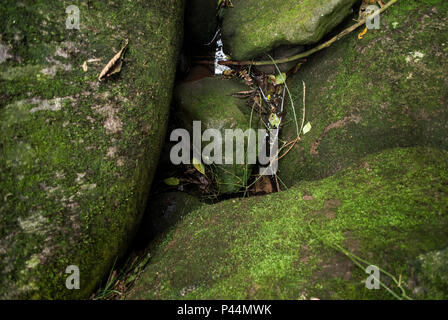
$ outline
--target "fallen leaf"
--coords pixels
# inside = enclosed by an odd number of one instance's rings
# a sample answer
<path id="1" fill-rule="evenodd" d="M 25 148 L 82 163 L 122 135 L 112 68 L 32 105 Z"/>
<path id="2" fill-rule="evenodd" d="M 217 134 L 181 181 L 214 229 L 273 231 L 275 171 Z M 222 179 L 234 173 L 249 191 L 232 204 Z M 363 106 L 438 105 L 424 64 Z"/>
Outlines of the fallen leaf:
<path id="1" fill-rule="evenodd" d="M 363 39 L 363 37 L 367 32 L 368 30 L 367 26 L 362 32 L 358 34 L 358 39 L 361 39 L 359 40 Z"/>
<path id="2" fill-rule="evenodd" d="M 253 189 L 256 194 L 266 194 L 273 193 L 274 191 L 274 187 L 273 189 L 272 183 L 269 177 L 267 176 L 261 176 L 256 182 Z"/>
<path id="3" fill-rule="evenodd" d="M 121 71 L 122 62 L 122 58 L 124 51 L 126 48 L 128 44 L 128 40 L 126 38 L 125 43 L 121 49 L 106 65 L 101 72 L 98 78 L 99 81 L 101 81 L 108 77 Z"/>
<path id="4" fill-rule="evenodd" d="M 84 72 L 87 72 L 88 70 L 88 63 L 100 62 L 99 61 L 101 60 L 98 58 L 92 58 L 87 60 L 82 64 L 82 68 Z"/>
<path id="5" fill-rule="evenodd" d="M 305 195 L 301 198 L 306 201 L 311 200 L 315 200 L 315 198 L 311 195 Z"/>
<path id="6" fill-rule="evenodd" d="M 172 177 L 165 179 L 164 182 L 166 185 L 171 186 L 175 186 L 179 185 L 180 182 L 178 178 L 174 177 Z"/>
<path id="7" fill-rule="evenodd" d="M 232 75 L 234 71 L 231 69 L 227 69 L 229 70 L 224 70 L 223 75 L 228 76 Z"/>
<path id="8" fill-rule="evenodd" d="M 193 165 L 196 170 L 204 175 L 205 175 L 205 167 L 199 160 L 194 157 L 193 158 Z"/>
<path id="9" fill-rule="evenodd" d="M 239 72 L 240 77 L 243 78 L 246 83 L 246 85 L 251 86 L 253 85 L 253 81 L 249 74 L 248 74 L 247 70 L 243 70 Z"/>
<path id="10" fill-rule="evenodd" d="M 244 91 L 236 92 L 235 95 L 244 95 L 248 96 L 254 93 L 256 91 L 254 90 L 248 90 Z"/>

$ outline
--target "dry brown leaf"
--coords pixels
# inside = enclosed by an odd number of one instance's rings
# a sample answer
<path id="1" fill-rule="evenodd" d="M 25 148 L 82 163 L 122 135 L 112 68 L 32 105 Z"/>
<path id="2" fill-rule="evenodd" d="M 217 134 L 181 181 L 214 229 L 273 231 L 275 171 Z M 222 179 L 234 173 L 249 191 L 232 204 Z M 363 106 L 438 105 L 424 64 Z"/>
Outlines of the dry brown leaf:
<path id="1" fill-rule="evenodd" d="M 249 75 L 247 71 L 248 70 L 243 70 L 239 72 L 240 77 L 244 79 L 246 83 L 246 85 L 251 86 L 253 85 L 253 81 L 251 77 Z"/>
<path id="2" fill-rule="evenodd" d="M 126 48 L 128 44 L 128 40 L 126 39 L 124 44 L 122 48 L 106 65 L 101 72 L 98 78 L 99 81 L 101 81 L 108 77 L 121 71 L 123 53 Z"/>
<path id="3" fill-rule="evenodd" d="M 254 192 L 257 194 L 267 194 L 275 192 L 271 181 L 269 177 L 267 176 L 261 176 L 256 182 L 253 188 Z"/>
<path id="4" fill-rule="evenodd" d="M 228 76 L 232 75 L 234 71 L 231 69 L 227 70 L 226 69 L 223 73 L 224 76 Z"/>
<path id="5" fill-rule="evenodd" d="M 237 92 L 233 94 L 232 95 L 232 96 L 239 97 L 246 97 L 250 96 L 254 94 L 255 90 L 246 90 L 248 91 L 243 91 Z"/>

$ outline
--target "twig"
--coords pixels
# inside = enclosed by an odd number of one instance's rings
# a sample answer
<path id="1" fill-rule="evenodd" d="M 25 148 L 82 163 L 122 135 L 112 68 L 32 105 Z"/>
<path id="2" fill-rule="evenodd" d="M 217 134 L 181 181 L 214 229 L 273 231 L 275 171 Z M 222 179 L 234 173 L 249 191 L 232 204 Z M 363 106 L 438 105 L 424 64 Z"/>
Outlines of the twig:
<path id="1" fill-rule="evenodd" d="M 277 192 L 281 192 L 280 186 L 279 183 L 277 174 L 274 175 L 276 184 Z"/>
<path id="2" fill-rule="evenodd" d="M 306 84 L 302 79 L 303 87 L 303 113 L 301 127 L 299 131 L 298 130 L 298 134 L 297 138 L 287 143 L 284 147 L 289 146 L 288 150 L 279 157 L 278 156 L 278 160 L 282 159 L 283 157 L 287 155 L 296 144 L 297 143 L 301 140 L 300 135 L 301 131 L 302 132 L 304 125 L 306 113 Z"/>
<path id="3" fill-rule="evenodd" d="M 305 118 L 306 102 L 306 84 L 302 79 L 303 87 L 303 113 L 301 127 L 299 131 L 299 135 L 302 131 L 304 127 Z M 297 140 L 299 140 L 299 136 L 298 136 Z"/>

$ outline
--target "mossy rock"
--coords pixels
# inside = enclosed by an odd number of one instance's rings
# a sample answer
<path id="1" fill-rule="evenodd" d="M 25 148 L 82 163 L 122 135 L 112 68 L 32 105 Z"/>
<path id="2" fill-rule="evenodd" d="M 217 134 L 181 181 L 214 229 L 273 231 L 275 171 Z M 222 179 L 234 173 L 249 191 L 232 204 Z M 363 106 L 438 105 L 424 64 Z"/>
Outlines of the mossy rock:
<path id="1" fill-rule="evenodd" d="M 165 133 L 183 22 L 183 2 L 179 0 L 159 1 L 139 1 L 75 2 L 79 9 L 80 22 L 79 29 L 66 29 L 66 22 L 73 23 L 65 12 L 69 4 L 63 1 L 2 1 L 0 8 L 2 48 L 7 50 L 0 68 L 0 298 L 65 299 L 88 298 L 108 273 L 113 263 L 127 248 L 141 218 Z M 120 73 L 100 83 L 96 80 L 103 67 L 120 49 L 125 39 L 130 39 Z M 66 289 L 66 269 L 71 264 L 80 268 L 80 290 Z"/>
<path id="2" fill-rule="evenodd" d="M 262 197 L 232 199 L 194 211 L 154 242 L 151 252 L 152 260 L 130 293 L 128 299 L 377 299 L 395 299 L 386 289 L 370 290 L 366 288 L 367 275 L 364 268 L 372 264 L 390 273 L 405 284 L 412 278 L 415 262 L 420 255 L 447 247 L 448 241 L 448 151 L 416 147 L 390 149 L 365 158 L 351 167 L 332 176 L 318 181 L 303 182 L 288 190 Z M 385 273 L 380 273 L 380 280 L 400 296 L 400 291 Z M 367 261 L 362 268 L 358 268 L 342 250 Z M 428 291 L 426 298 L 439 297 L 440 291 L 434 292 Z M 415 298 L 409 288 L 405 287 L 407 295 Z M 448 291 L 446 285 L 443 289 L 445 297 Z"/>
<path id="3" fill-rule="evenodd" d="M 352 12 L 352 6 L 358 0 L 284 0 L 280 1 L 264 0 L 232 0 L 234 7 L 226 10 L 223 20 L 222 30 L 224 49 L 233 59 L 240 60 L 251 59 L 268 52 L 281 45 L 303 45 L 316 43 Z"/>
<path id="4" fill-rule="evenodd" d="M 306 122 L 310 121 L 313 127 L 279 164 L 279 175 L 288 187 L 299 181 L 326 177 L 347 166 L 360 157 L 391 147 L 430 146 L 448 149 L 448 84 L 448 2 L 440 0 L 399 1 L 381 15 L 381 26 L 379 30 L 369 30 L 362 40 L 358 39 L 357 31 L 336 42 L 329 48 L 309 58 L 288 85 L 292 93 L 299 127 L 303 108 L 303 80 L 306 85 Z M 288 104 L 283 136 L 285 141 L 293 140 L 298 136 L 293 114 Z"/>
<path id="5" fill-rule="evenodd" d="M 253 165 L 237 164 L 235 160 L 233 164 L 225 164 L 225 144 L 224 142 L 226 129 L 240 129 L 244 132 L 250 128 L 257 129 L 259 122 L 259 118 L 256 113 L 252 113 L 252 123 L 251 120 L 251 108 L 246 104 L 247 100 L 232 96 L 239 92 L 247 91 L 250 89 L 240 79 L 226 79 L 214 77 L 207 77 L 196 81 L 183 83 L 175 88 L 175 99 L 177 108 L 176 113 L 177 118 L 182 122 L 184 127 L 190 132 L 191 141 L 193 141 L 193 121 L 200 121 L 202 133 L 207 129 L 216 129 L 220 131 L 223 140 L 222 155 L 222 164 L 212 164 L 209 168 L 209 172 L 213 176 L 220 194 L 231 193 L 237 192 L 245 186 L 250 175 Z M 202 142 L 202 149 L 210 143 L 211 142 Z M 234 143 L 234 160 L 236 153 L 236 143 Z M 247 144 L 244 151 L 247 155 Z"/>
<path id="6" fill-rule="evenodd" d="M 413 293 L 422 298 L 442 299 L 444 300 L 448 299 L 448 295 L 447 291 L 448 285 L 448 248 L 444 248 L 446 249 L 433 251 L 421 255 L 416 259 L 415 266 L 413 271 L 414 277 L 409 280 L 409 285 Z"/>

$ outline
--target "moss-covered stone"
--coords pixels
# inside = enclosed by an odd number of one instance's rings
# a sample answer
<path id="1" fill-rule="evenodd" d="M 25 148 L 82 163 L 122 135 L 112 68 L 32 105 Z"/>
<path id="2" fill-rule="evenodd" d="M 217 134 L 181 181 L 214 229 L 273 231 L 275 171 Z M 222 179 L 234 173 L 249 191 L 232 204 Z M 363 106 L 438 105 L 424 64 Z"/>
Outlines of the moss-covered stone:
<path id="1" fill-rule="evenodd" d="M 183 2 L 179 0 L 153 1 L 2 1 L 0 5 L 0 18 L 2 22 L 1 41 L 7 52 L 0 66 L 0 298 L 66 299 L 88 297 L 106 274 L 117 257 L 124 252 L 139 222 L 164 138 L 183 20 Z M 126 38 L 130 41 L 120 73 L 101 83 L 96 80 L 101 70 L 120 48 Z M 65 285 L 66 277 L 65 270 L 70 264 L 80 268 L 81 290 L 68 290 Z M 80 16 L 80 29 L 66 29 L 66 8 L 70 5 L 78 5 Z"/>
<path id="2" fill-rule="evenodd" d="M 312 128 L 279 164 L 279 176 L 289 186 L 304 179 L 315 179 L 328 176 L 349 165 L 355 160 L 368 154 L 392 147 L 423 146 L 431 146 L 448 149 L 448 84 L 447 72 L 448 68 L 448 2 L 440 0 L 399 1 L 381 15 L 381 29 L 369 30 L 362 40 L 357 39 L 357 32 L 352 33 L 323 51 L 311 57 L 289 84 L 294 100 L 299 127 L 303 108 L 303 80 L 306 84 L 306 120 L 311 122 Z M 283 136 L 284 140 L 289 141 L 298 137 L 293 114 L 288 105 Z"/>
<path id="3" fill-rule="evenodd" d="M 251 115 L 251 109 L 246 103 L 246 99 L 236 98 L 233 95 L 239 92 L 247 91 L 249 88 L 241 81 L 237 79 L 227 79 L 211 77 L 207 77 L 193 82 L 187 82 L 180 85 L 175 89 L 175 98 L 178 108 L 175 113 L 179 119 L 183 123 L 184 127 L 190 131 L 190 136 L 193 137 L 192 132 L 193 121 L 201 121 L 201 127 L 202 131 L 209 129 L 216 129 L 220 131 L 223 139 L 222 155 L 222 164 L 214 164 L 210 166 L 211 172 L 218 188 L 219 193 L 232 193 L 236 192 L 246 185 L 252 169 L 252 165 L 238 164 L 234 160 L 234 164 L 225 164 L 224 158 L 225 154 L 225 145 L 224 141 L 226 129 L 240 129 L 244 132 L 250 128 L 257 128 L 259 119 L 255 113 Z M 202 147 L 203 148 L 211 142 L 203 142 Z M 234 143 L 234 157 L 236 153 L 235 150 L 236 143 Z"/>
<path id="4" fill-rule="evenodd" d="M 315 43 L 336 26 L 352 12 L 352 5 L 358 0 L 284 0 L 280 1 L 264 0 L 233 0 L 234 7 L 227 10 L 224 17 L 222 31 L 225 51 L 229 53 L 233 59 L 240 60 L 251 59 L 263 53 L 267 53 L 276 47 L 282 45 L 302 45 Z"/>
<path id="5" fill-rule="evenodd" d="M 435 149 L 415 148 L 395 148 L 367 157 L 350 168 L 320 181 L 303 182 L 287 191 L 263 197 L 229 200 L 194 211 L 153 244 L 152 260 L 128 297 L 134 299 L 308 299 L 313 297 L 323 299 L 394 299 L 386 290 L 368 290 L 364 284 L 368 276 L 363 268 L 358 268 L 337 246 L 387 271 L 406 284 L 410 279 L 415 261 L 419 255 L 447 247 L 448 205 L 448 152 Z M 383 272 L 380 280 L 397 293 L 402 293 Z M 427 298 L 439 297 L 439 292 L 428 291 Z M 412 292 L 406 288 L 406 293 L 412 297 Z M 442 292 L 448 293 L 446 285 Z"/>
<path id="6" fill-rule="evenodd" d="M 419 256 L 416 260 L 415 264 L 414 277 L 409 280 L 409 286 L 412 290 L 414 294 L 420 298 L 442 299 L 446 300 L 448 296 L 447 290 L 448 286 L 448 249 L 446 249 L 433 251 Z"/>

